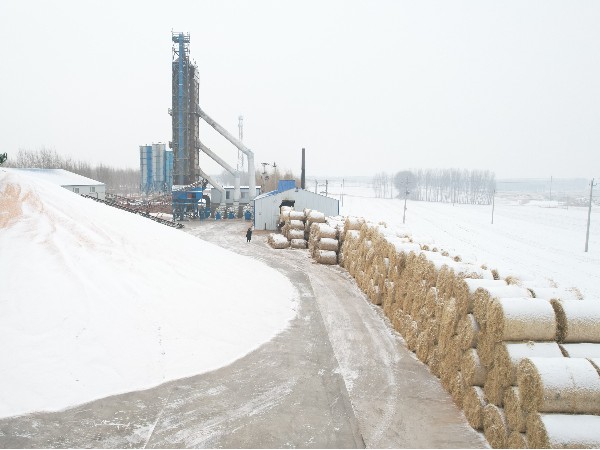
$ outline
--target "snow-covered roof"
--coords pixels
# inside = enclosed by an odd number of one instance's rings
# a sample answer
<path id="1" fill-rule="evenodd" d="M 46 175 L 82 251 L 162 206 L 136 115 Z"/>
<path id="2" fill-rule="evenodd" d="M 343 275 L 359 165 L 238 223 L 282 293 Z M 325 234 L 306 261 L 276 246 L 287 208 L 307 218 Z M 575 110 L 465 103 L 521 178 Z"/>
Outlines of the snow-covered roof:
<path id="1" fill-rule="evenodd" d="M 28 168 L 2 168 L 2 170 L 12 171 L 21 173 L 25 173 L 29 175 L 33 175 L 37 178 L 61 186 L 95 186 L 104 185 L 105 183 L 100 182 L 74 173 L 63 169 L 50 169 Z"/>

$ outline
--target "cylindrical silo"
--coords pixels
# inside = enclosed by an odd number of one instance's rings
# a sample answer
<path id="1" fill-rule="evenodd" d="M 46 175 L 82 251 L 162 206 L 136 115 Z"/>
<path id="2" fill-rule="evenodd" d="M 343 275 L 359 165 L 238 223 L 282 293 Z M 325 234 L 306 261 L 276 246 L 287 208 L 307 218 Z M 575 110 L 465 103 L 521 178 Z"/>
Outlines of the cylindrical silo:
<path id="1" fill-rule="evenodd" d="M 165 154 L 164 177 L 167 191 L 170 191 L 172 189 L 173 181 L 173 150 L 165 150 Z"/>
<path id="2" fill-rule="evenodd" d="M 155 190 L 163 190 L 165 180 L 164 177 L 165 151 L 165 144 L 161 143 L 152 144 L 153 170 L 153 181 Z"/>
<path id="3" fill-rule="evenodd" d="M 148 145 L 140 146 L 140 175 L 141 173 L 140 188 L 141 192 L 146 193 L 153 189 L 153 175 L 152 152 L 152 146 Z"/>

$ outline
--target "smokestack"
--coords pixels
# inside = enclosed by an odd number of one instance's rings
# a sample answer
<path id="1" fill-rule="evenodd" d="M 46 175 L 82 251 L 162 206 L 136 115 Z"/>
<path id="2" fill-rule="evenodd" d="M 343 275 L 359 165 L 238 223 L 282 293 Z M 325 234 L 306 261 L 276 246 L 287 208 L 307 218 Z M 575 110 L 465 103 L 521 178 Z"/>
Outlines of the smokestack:
<path id="1" fill-rule="evenodd" d="M 305 148 L 302 148 L 302 157 L 301 176 L 301 188 L 304 189 L 305 189 Z"/>

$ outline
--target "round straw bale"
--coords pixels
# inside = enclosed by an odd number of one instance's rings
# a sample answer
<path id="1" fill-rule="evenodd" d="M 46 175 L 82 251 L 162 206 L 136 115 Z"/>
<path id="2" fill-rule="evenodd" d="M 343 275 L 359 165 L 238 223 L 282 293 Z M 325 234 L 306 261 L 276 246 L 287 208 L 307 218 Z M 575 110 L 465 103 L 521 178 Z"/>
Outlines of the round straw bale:
<path id="1" fill-rule="evenodd" d="M 600 416 L 592 415 L 548 414 L 537 414 L 531 413 L 527 419 L 527 435 L 529 448 L 600 448 Z"/>
<path id="2" fill-rule="evenodd" d="M 486 403 L 483 389 L 477 386 L 467 386 L 465 389 L 463 399 L 463 409 L 466 417 L 472 428 L 479 430 L 483 429 L 483 408 L 485 407 Z"/>
<path id="3" fill-rule="evenodd" d="M 516 431 L 512 431 L 509 436 L 507 443 L 507 447 L 510 449 L 528 449 L 529 447 L 527 436 L 527 434 Z"/>
<path id="4" fill-rule="evenodd" d="M 365 219 L 360 217 L 346 217 L 344 224 L 344 231 L 347 232 L 350 230 L 360 230 L 362 226 L 365 222 Z"/>
<path id="5" fill-rule="evenodd" d="M 454 298 L 450 298 L 447 302 L 445 302 L 440 321 L 440 329 L 439 342 L 444 343 L 441 345 L 445 345 L 445 341 L 455 334 L 458 317 L 457 314 L 456 303 Z"/>
<path id="6" fill-rule="evenodd" d="M 454 401 L 460 409 L 463 407 L 465 388 L 463 377 L 460 371 L 456 371 L 453 375 L 450 380 L 449 391 Z"/>
<path id="7" fill-rule="evenodd" d="M 486 332 L 491 334 L 495 342 L 504 341 L 536 340 L 543 341 L 555 340 L 556 332 L 556 317 L 551 304 L 545 300 L 534 300 L 526 298 L 506 298 L 494 299 L 490 304 L 487 319 Z"/>
<path id="8" fill-rule="evenodd" d="M 442 360 L 442 370 L 454 373 L 460 370 L 463 354 L 462 350 L 458 344 L 458 336 L 454 335 L 448 339 L 447 343 L 445 347 L 442 346 L 444 353 Z"/>
<path id="9" fill-rule="evenodd" d="M 290 229 L 293 230 L 300 230 L 304 231 L 304 223 L 300 220 L 290 220 L 289 223 Z"/>
<path id="10" fill-rule="evenodd" d="M 473 314 L 467 314 L 461 318 L 457 326 L 457 334 L 459 337 L 459 342 L 462 349 L 466 350 L 470 348 L 476 348 L 480 328 Z"/>
<path id="11" fill-rule="evenodd" d="M 315 258 L 317 262 L 321 264 L 332 265 L 337 264 L 337 256 L 336 252 L 332 251 L 324 250 L 317 250 L 315 254 Z"/>
<path id="12" fill-rule="evenodd" d="M 600 344 L 596 343 L 573 343 L 569 344 L 560 344 L 560 347 L 563 352 L 563 355 L 567 357 L 586 358 L 600 358 Z"/>
<path id="13" fill-rule="evenodd" d="M 329 238 L 322 238 L 317 242 L 316 247 L 321 250 L 328 250 L 338 252 L 339 250 L 339 241 L 335 239 Z"/>
<path id="14" fill-rule="evenodd" d="M 441 359 L 442 353 L 439 346 L 435 346 L 432 352 L 430 353 L 429 358 L 427 363 L 431 371 L 436 377 L 440 377 L 441 373 Z"/>
<path id="15" fill-rule="evenodd" d="M 499 370 L 497 367 L 493 367 L 487 374 L 484 387 L 484 392 L 486 396 L 487 401 L 493 404 L 498 406 L 502 406 L 504 398 L 504 392 L 506 388 L 502 384 L 500 377 Z"/>
<path id="16" fill-rule="evenodd" d="M 287 234 L 288 239 L 292 240 L 293 239 L 300 239 L 304 240 L 304 232 L 303 230 L 295 229 L 290 229 Z"/>
<path id="17" fill-rule="evenodd" d="M 425 329 L 418 335 L 417 339 L 416 350 L 416 354 L 419 359 L 426 364 L 429 359 L 430 355 L 434 348 L 434 339 L 430 330 L 429 329 Z"/>
<path id="18" fill-rule="evenodd" d="M 418 325 L 414 320 L 409 320 L 406 328 L 404 337 L 406 341 L 407 346 L 410 350 L 414 352 L 416 350 L 418 334 L 419 334 Z M 411 316 L 406 316 L 409 317 Z"/>
<path id="19" fill-rule="evenodd" d="M 505 298 L 531 298 L 531 293 L 525 288 L 514 285 L 501 284 L 500 286 L 481 287 L 477 288 L 473 294 L 473 313 L 479 324 L 482 328 L 486 326 L 489 303 L 494 299 Z"/>
<path id="20" fill-rule="evenodd" d="M 296 220 L 303 221 L 306 219 L 305 215 L 303 211 L 295 211 L 293 210 L 289 212 L 289 216 L 290 220 Z"/>
<path id="21" fill-rule="evenodd" d="M 324 223 L 326 222 L 324 213 L 320 212 L 319 211 L 311 210 L 309 214 L 306 218 L 307 221 L 311 223 Z"/>
<path id="22" fill-rule="evenodd" d="M 470 348 L 464 352 L 461 364 L 461 371 L 465 384 L 471 386 L 484 386 L 487 374 L 487 370 L 481 363 L 478 355 L 476 349 Z"/>
<path id="23" fill-rule="evenodd" d="M 280 212 L 280 216 L 279 217 L 281 222 L 285 222 L 290 220 L 289 218 L 290 216 L 291 208 L 289 209 L 285 209 L 290 207 L 282 207 Z"/>
<path id="24" fill-rule="evenodd" d="M 290 247 L 294 249 L 306 249 L 308 245 L 307 241 L 304 239 L 291 239 L 290 242 Z"/>
<path id="25" fill-rule="evenodd" d="M 508 437 L 508 426 L 506 422 L 506 418 L 503 410 L 495 405 L 489 404 L 483 408 L 483 416 L 484 434 L 488 442 L 492 448 L 506 448 Z"/>
<path id="26" fill-rule="evenodd" d="M 484 289 L 489 288 L 505 287 L 506 283 L 502 280 L 474 278 L 456 278 L 454 286 L 454 295 L 457 301 L 457 307 L 462 315 L 473 312 L 476 295 L 475 294 L 476 290 L 480 288 Z"/>
<path id="27" fill-rule="evenodd" d="M 267 242 L 272 248 L 279 249 L 289 248 L 289 243 L 288 239 L 284 236 L 280 234 L 270 233 L 267 238 Z"/>
<path id="28" fill-rule="evenodd" d="M 521 402 L 519 388 L 515 386 L 511 386 L 504 392 L 504 409 L 509 429 L 524 433 L 526 430 L 526 419 L 527 415 L 523 410 L 521 406 Z"/>
<path id="29" fill-rule="evenodd" d="M 491 333 L 488 333 L 486 328 L 480 329 L 477 342 L 477 351 L 481 362 L 487 369 L 492 367 L 495 354 L 495 349 L 496 343 Z"/>
<path id="30" fill-rule="evenodd" d="M 558 358 L 562 357 L 562 353 L 558 344 L 554 342 L 536 342 L 531 341 L 527 342 L 500 342 L 495 346 L 494 355 L 494 367 L 498 368 L 500 381 L 503 386 L 517 385 L 517 368 L 521 360 L 530 357 L 545 357 Z"/>
<path id="31" fill-rule="evenodd" d="M 549 358 L 531 357 L 521 361 L 518 367 L 518 384 L 520 391 L 523 409 L 529 412 L 588 414 L 600 414 L 600 378 L 594 366 L 587 360 L 583 358 Z"/>
<path id="32" fill-rule="evenodd" d="M 551 300 L 551 304 L 556 312 L 558 327 L 556 338 L 558 342 L 589 342 L 600 343 L 600 302 L 584 301 L 567 301 Z"/>

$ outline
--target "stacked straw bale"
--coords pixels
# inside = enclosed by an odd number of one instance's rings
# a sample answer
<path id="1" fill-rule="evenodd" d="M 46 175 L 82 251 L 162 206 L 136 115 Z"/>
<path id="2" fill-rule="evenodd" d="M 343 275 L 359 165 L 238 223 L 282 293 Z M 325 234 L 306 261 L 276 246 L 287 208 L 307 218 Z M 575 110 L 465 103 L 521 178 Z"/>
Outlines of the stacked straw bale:
<path id="1" fill-rule="evenodd" d="M 304 233 L 306 217 L 304 211 L 297 211 L 290 207 L 282 206 L 279 218 L 283 225 L 281 229 L 282 235 L 286 237 L 290 241 L 288 247 L 295 248 L 306 248 L 307 244 L 304 242 L 299 242 L 305 238 L 305 233 Z"/>
<path id="2" fill-rule="evenodd" d="M 448 257 L 448 253 L 435 248 L 432 242 L 421 246 L 404 234 L 395 232 L 384 225 L 348 217 L 341 228 L 339 224 L 329 228 L 337 231 L 337 236 L 323 239 L 337 239 L 343 259 L 339 260 L 373 304 L 380 305 L 396 331 L 402 335 L 408 348 L 416 353 L 417 358 L 427 364 L 464 412 L 471 427 L 482 430 L 493 448 L 533 446 L 540 442 L 550 446 L 559 441 L 553 428 L 549 432 L 546 417 L 567 413 L 596 420 L 600 412 L 600 374 L 594 364 L 600 365 L 600 308 L 585 305 L 585 301 L 566 301 L 569 297 L 555 288 L 526 286 L 527 282 L 509 278 L 502 280 L 491 270 Z M 598 444 L 600 433 L 595 431 L 592 439 L 585 440 L 575 433 L 569 442 Z M 543 361 L 552 361 L 549 365 L 563 374 L 547 378 Z M 309 247 L 320 250 L 314 238 L 309 240 Z M 311 229 L 311 236 L 316 236 L 317 228 Z M 542 439 L 537 433 L 543 427 Z M 564 364 L 569 359 L 578 362 Z"/>
<path id="3" fill-rule="evenodd" d="M 267 241 L 270 246 L 275 249 L 281 249 L 288 248 L 290 244 L 288 240 L 284 236 L 280 234 L 270 233 L 268 236 Z"/>
<path id="4" fill-rule="evenodd" d="M 310 228 L 308 243 L 308 248 L 312 257 L 318 262 L 324 264 L 337 264 L 339 248 L 338 231 L 324 222 L 313 222 Z M 313 210 L 311 214 L 315 213 Z"/>
<path id="5" fill-rule="evenodd" d="M 600 448 L 600 416 L 594 415 L 547 414 L 532 414 L 528 417 L 527 424 L 527 441 L 529 448 Z"/>

